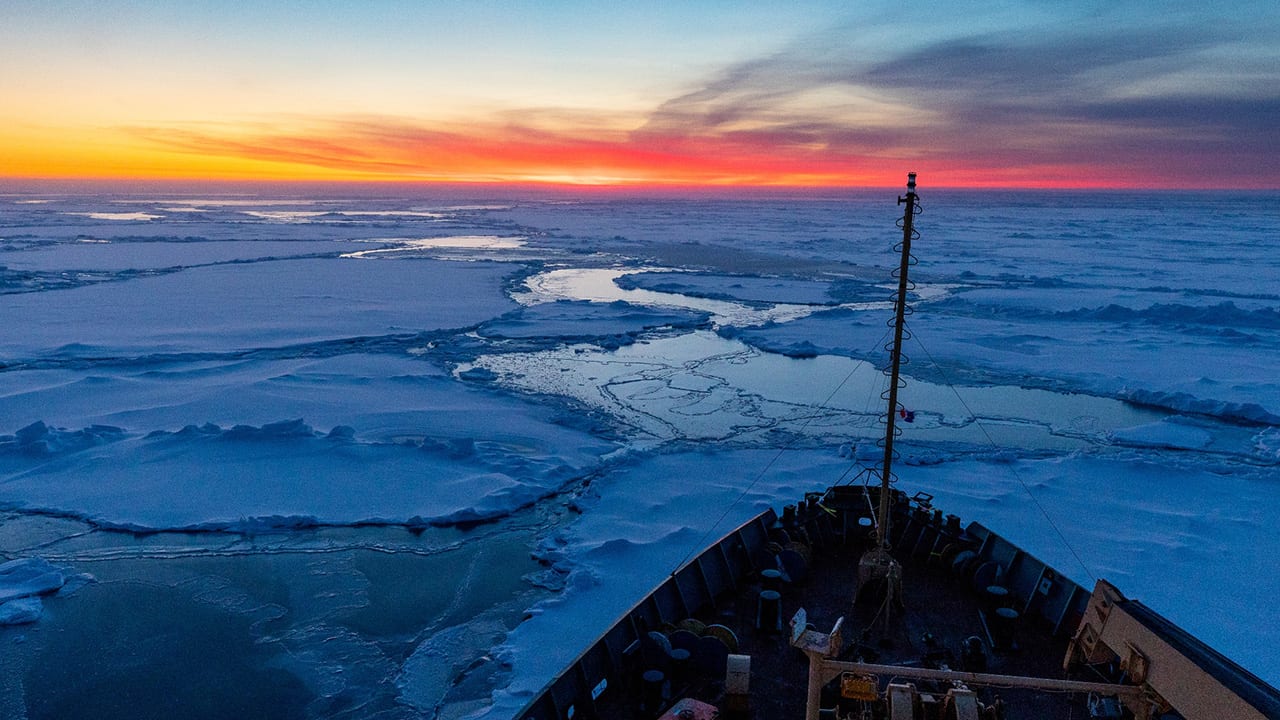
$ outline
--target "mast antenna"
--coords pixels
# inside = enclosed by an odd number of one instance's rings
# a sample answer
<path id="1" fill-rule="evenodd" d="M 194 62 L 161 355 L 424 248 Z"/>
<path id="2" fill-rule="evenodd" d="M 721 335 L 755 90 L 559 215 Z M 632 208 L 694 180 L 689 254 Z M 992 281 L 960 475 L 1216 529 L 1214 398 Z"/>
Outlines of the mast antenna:
<path id="1" fill-rule="evenodd" d="M 898 274 L 898 285 L 895 306 L 894 337 L 890 355 L 888 401 L 883 461 L 880 471 L 881 482 L 876 519 L 876 547 L 862 555 L 859 564 L 857 598 L 868 584 L 882 581 L 884 585 L 883 612 L 877 615 L 883 618 L 887 631 L 893 606 L 902 606 L 902 568 L 890 553 L 890 505 L 892 474 L 893 444 L 896 431 L 896 421 L 905 320 L 907 312 L 907 295 L 909 288 L 908 271 L 911 260 L 911 242 L 914 233 L 913 220 L 917 211 L 916 172 L 909 172 L 906 195 L 898 197 L 898 205 L 906 205 L 902 221 L 903 236 Z"/>
<path id="2" fill-rule="evenodd" d="M 898 274 L 898 285 L 895 306 L 894 337 L 890 358 L 887 416 L 884 450 L 881 472 L 881 488 L 877 517 L 877 546 L 885 551 L 889 550 L 889 531 L 890 527 L 889 502 L 892 473 L 893 447 L 896 431 L 896 417 L 898 410 L 898 392 L 900 385 L 900 370 L 909 284 L 908 273 L 911 257 L 911 242 L 913 238 L 913 221 L 916 210 L 916 172 L 909 172 L 906 195 L 898 197 L 898 205 L 906 205 L 902 222 L 903 236 Z"/>

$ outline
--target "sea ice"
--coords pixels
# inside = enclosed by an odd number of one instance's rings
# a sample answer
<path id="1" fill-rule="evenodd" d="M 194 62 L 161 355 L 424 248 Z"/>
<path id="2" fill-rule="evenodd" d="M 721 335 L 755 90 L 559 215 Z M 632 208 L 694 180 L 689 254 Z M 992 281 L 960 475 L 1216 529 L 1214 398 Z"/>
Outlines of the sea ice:
<path id="1" fill-rule="evenodd" d="M 347 427 L 328 433 L 316 431 L 298 419 L 256 426 L 190 425 L 177 432 L 160 431 L 87 449 L 68 448 L 51 459 L 43 455 L 26 461 L 6 458 L 7 475 L 0 479 L 0 504 L 85 517 L 99 526 L 138 529 L 217 529 L 295 527 L 363 522 L 456 524 L 502 517 L 553 493 L 599 461 L 599 455 L 612 445 L 579 432 L 554 425 L 530 428 L 532 432 L 496 427 L 477 437 L 423 437 L 375 442 L 358 442 Z"/>
<path id="2" fill-rule="evenodd" d="M 52 565 L 42 558 L 34 557 L 11 560 L 0 565 L 0 626 L 32 623 L 38 621 L 44 611 L 41 596 L 53 594 L 62 589 L 69 579 L 64 569 Z M 75 576 L 77 586 L 83 582 L 79 576 Z"/>
<path id="3" fill-rule="evenodd" d="M 883 194 L 843 193 L 818 198 L 538 198 L 292 199 L 158 196 L 150 199 L 63 195 L 0 201 L 0 311 L 15 327 L 0 340 L 0 432 L 0 500 L 6 513 L 91 519 L 100 528 L 302 529 L 326 523 L 462 524 L 516 516 L 535 503 L 546 573 L 538 585 L 562 590 L 536 607 L 499 649 L 512 674 L 488 717 L 504 718 L 689 553 L 759 510 L 825 487 L 870 460 L 878 394 L 859 383 L 883 361 L 895 207 Z M 916 421 L 904 429 L 902 487 L 930 492 L 947 511 L 987 524 L 1083 584 L 1103 576 L 1270 681 L 1280 679 L 1280 624 L 1256 600 L 1280 594 L 1267 568 L 1277 548 L 1280 385 L 1274 373 L 1280 330 L 1273 237 L 1280 233 L 1280 202 L 1241 203 L 1231 194 L 937 193 L 924 196 L 906 390 Z M 400 693 L 420 711 L 436 708 L 462 671 L 432 665 L 438 651 L 483 654 L 500 625 L 483 617 L 472 627 L 444 622 L 401 669 Z M 329 635 L 319 628 L 288 646 L 309 686 L 326 687 L 343 664 L 317 649 Z M 480 238 L 493 247 L 453 257 L 403 239 Z M 17 561 L 29 578 L 0 587 L 48 588 L 54 579 L 30 559 Z M 11 617 L 30 617 L 38 589 L 3 600 Z M 368 262 L 337 255 L 384 248 Z M 370 640 L 341 633 L 343 646 L 368 647 Z M 946 384 L 969 385 L 958 401 Z M 320 597 L 331 580 L 314 578 Z"/>
<path id="4" fill-rule="evenodd" d="M 39 620 L 43 612 L 43 604 L 40 598 L 35 596 L 29 596 L 0 603 L 0 626 L 34 623 Z"/>
<path id="5" fill-rule="evenodd" d="M 20 558 L 0 564 L 0 602 L 26 597 L 52 593 L 61 588 L 65 582 L 64 570 L 55 567 L 41 558 Z"/>
<path id="6" fill-rule="evenodd" d="M 25 323 L 22 334 L 7 333 L 0 341 L 0 355 L 8 360 L 131 357 L 142 355 L 255 350 L 362 337 L 396 335 L 470 326 L 517 307 L 501 290 L 501 283 L 513 268 L 499 263 L 463 263 L 411 258 L 377 263 L 331 259 L 289 259 L 276 261 L 198 267 L 179 272 L 62 290 L 52 304 L 45 293 L 27 293 L 4 296 L 4 311 L 7 317 L 40 318 L 40 322 Z"/>
<path id="7" fill-rule="evenodd" d="M 1212 442 L 1212 434 L 1207 430 L 1183 423 L 1164 421 L 1135 427 L 1116 430 L 1111 433 L 1112 439 L 1124 445 L 1187 450 L 1196 450 L 1206 448 Z"/>
<path id="8" fill-rule="evenodd" d="M 612 345 L 628 342 L 641 332 L 657 328 L 678 329 L 697 328 L 708 322 L 708 313 L 665 309 L 651 309 L 619 301 L 607 304 L 562 300 L 525 307 L 481 324 L 478 332 L 483 336 L 493 338 L 536 338 L 542 340 L 577 341 L 595 339 L 609 339 Z"/>

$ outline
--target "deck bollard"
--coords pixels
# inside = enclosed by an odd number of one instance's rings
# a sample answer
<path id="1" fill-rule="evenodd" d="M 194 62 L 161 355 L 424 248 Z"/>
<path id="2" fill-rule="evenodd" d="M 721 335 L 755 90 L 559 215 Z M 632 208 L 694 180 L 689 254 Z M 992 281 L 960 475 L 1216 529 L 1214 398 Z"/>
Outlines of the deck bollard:
<path id="1" fill-rule="evenodd" d="M 780 593 L 773 590 L 762 590 L 759 595 L 756 628 L 765 633 L 781 632 L 781 614 Z"/>
<path id="2" fill-rule="evenodd" d="M 643 684 L 642 707 L 647 712 L 656 713 L 663 703 L 664 698 L 665 674 L 659 670 L 648 670 L 643 675 Z"/>

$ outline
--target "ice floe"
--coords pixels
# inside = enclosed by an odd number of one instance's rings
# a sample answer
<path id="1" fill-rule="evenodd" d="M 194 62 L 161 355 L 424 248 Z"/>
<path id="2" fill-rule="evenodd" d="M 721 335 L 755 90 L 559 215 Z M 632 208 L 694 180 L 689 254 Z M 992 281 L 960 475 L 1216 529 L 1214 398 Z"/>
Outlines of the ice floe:
<path id="1" fill-rule="evenodd" d="M 57 593 L 67 587 L 71 590 L 93 579 L 86 575 L 72 575 L 66 568 L 56 567 L 38 556 L 11 560 L 0 564 L 0 626 L 28 624 L 38 621 L 43 613 L 43 597 Z"/>

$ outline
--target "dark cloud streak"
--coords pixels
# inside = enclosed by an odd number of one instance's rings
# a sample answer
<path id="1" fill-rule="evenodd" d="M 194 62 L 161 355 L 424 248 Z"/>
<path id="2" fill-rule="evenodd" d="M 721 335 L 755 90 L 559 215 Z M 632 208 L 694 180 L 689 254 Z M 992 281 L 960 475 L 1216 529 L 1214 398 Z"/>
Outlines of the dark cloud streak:
<path id="1" fill-rule="evenodd" d="M 1224 157 L 1276 157 L 1280 95 L 1273 82 L 1250 80 L 1226 84 L 1206 78 L 1232 76 L 1231 56 L 1237 42 L 1226 29 L 1180 19 L 1162 23 L 1151 18 L 1140 27 L 1113 27 L 1094 33 L 1072 27 L 987 33 L 941 40 L 884 57 L 868 58 L 856 53 L 857 37 L 805 43 L 727 69 L 707 84 L 662 104 L 632 139 L 642 143 L 648 134 L 684 133 L 703 137 L 741 134 L 744 126 L 783 145 L 820 145 L 859 154 L 889 156 L 914 152 L 945 165 L 996 167 L 1003 163 L 1093 165 L 1112 168 L 1150 161 L 1179 183 L 1214 182 L 1228 175 Z M 807 95 L 834 92 L 900 105 L 900 114 L 880 117 L 852 106 L 824 111 L 802 101 Z M 1272 186 L 1280 186 L 1280 168 L 1270 169 Z"/>

